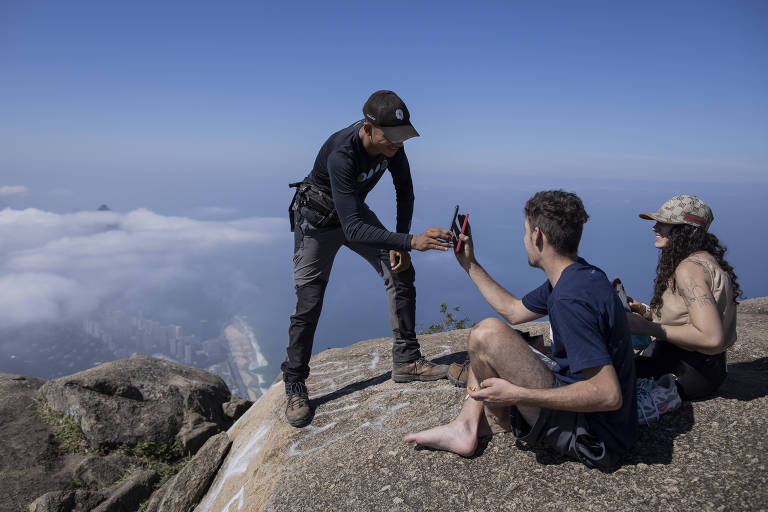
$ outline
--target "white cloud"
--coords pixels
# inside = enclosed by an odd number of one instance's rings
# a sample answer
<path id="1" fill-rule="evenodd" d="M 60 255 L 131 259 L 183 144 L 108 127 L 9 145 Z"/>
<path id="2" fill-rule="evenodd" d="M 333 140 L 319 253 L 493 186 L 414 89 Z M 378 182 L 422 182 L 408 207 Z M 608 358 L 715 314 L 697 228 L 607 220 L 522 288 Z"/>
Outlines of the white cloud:
<path id="1" fill-rule="evenodd" d="M 216 272 L 219 276 L 228 262 L 215 258 L 218 254 L 237 249 L 257 253 L 256 247 L 287 242 L 287 221 L 276 218 L 253 218 L 230 221 L 201 221 L 189 218 L 163 216 L 145 209 L 122 213 L 108 211 L 59 214 L 34 209 L 18 210 L 6 208 L 0 212 L 0 327 L 17 327 L 29 322 L 64 320 L 85 314 L 97 307 L 102 300 L 129 291 L 134 292 L 172 286 L 209 273 L 211 265 L 217 265 Z"/>
<path id="2" fill-rule="evenodd" d="M 0 197 L 7 197 L 17 195 L 23 195 L 27 193 L 28 189 L 24 186 L 0 186 Z"/>
<path id="3" fill-rule="evenodd" d="M 238 211 L 236 209 L 227 207 L 214 207 L 203 207 L 198 210 L 201 215 L 205 217 L 223 217 L 235 215 Z"/>

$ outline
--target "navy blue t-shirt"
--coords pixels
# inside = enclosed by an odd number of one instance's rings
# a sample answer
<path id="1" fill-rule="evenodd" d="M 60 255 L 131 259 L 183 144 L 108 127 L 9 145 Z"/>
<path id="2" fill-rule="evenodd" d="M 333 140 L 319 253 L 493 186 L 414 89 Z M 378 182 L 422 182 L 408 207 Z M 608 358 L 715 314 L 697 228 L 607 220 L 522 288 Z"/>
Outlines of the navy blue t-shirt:
<path id="1" fill-rule="evenodd" d="M 627 452 L 637 440 L 636 418 L 635 369 L 630 335 L 625 312 L 618 296 L 603 271 L 580 258 L 564 270 L 554 288 L 548 281 L 522 298 L 524 306 L 533 312 L 549 316 L 552 333 L 552 357 L 561 367 L 555 373 L 556 378 L 566 384 L 584 380 L 582 369 L 611 364 L 615 369 L 622 392 L 623 404 L 618 411 L 585 413 L 592 433 L 600 438 L 611 452 L 618 455 Z"/>

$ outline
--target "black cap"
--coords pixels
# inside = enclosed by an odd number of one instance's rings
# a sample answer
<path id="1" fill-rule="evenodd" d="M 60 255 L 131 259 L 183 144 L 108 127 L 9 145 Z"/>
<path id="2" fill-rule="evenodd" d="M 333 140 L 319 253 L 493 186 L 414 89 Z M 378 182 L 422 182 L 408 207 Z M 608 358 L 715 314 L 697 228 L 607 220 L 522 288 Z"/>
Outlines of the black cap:
<path id="1" fill-rule="evenodd" d="M 363 113 L 366 121 L 382 129 L 386 138 L 390 141 L 397 143 L 419 135 L 410 122 L 409 112 L 405 104 L 393 91 L 381 90 L 373 93 L 363 106 Z"/>

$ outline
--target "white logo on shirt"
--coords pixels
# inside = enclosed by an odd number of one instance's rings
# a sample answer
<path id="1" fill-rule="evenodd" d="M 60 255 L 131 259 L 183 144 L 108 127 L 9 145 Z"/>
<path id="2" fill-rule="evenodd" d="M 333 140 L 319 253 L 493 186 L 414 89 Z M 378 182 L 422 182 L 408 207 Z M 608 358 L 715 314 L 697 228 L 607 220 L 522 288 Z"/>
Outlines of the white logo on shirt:
<path id="1" fill-rule="evenodd" d="M 368 180 L 381 171 L 386 170 L 388 163 L 386 159 L 377 165 L 375 169 L 371 169 L 367 172 L 362 172 L 357 178 L 357 182 L 361 183 Z"/>

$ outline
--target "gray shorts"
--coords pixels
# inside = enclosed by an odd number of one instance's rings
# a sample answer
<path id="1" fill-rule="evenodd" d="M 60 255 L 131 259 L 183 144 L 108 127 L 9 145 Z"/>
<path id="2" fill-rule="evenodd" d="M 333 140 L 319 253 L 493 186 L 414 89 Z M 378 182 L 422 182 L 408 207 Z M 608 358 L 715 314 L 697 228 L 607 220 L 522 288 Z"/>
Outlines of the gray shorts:
<path id="1" fill-rule="evenodd" d="M 520 440 L 533 447 L 548 447 L 563 456 L 574 458 L 588 466 L 608 469 L 616 464 L 617 458 L 608 452 L 603 441 L 590 433 L 587 419 L 584 413 L 542 408 L 535 424 L 531 427 L 516 407 L 512 406 L 510 414 L 510 423 L 513 434 Z M 552 387 L 566 385 L 554 377 Z"/>

